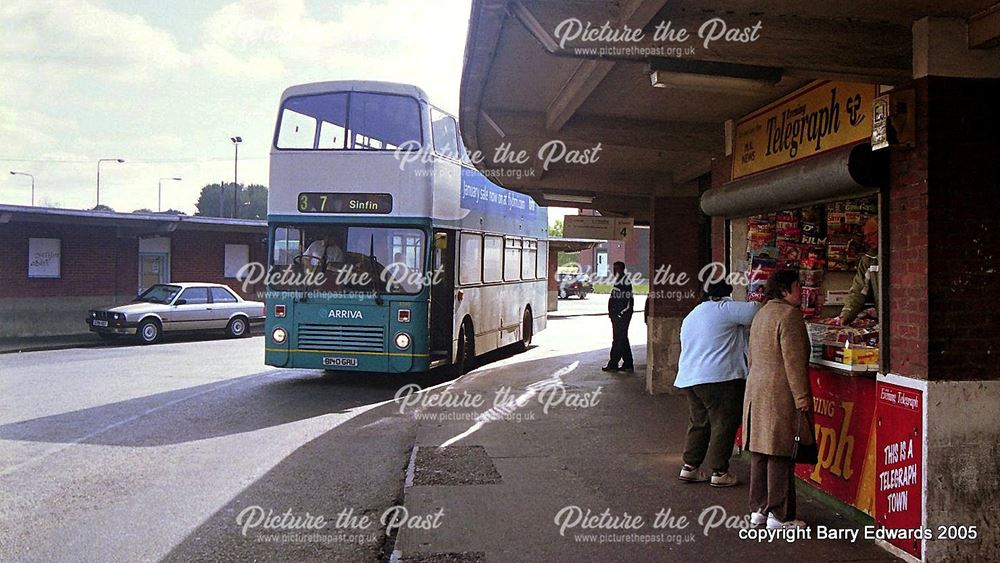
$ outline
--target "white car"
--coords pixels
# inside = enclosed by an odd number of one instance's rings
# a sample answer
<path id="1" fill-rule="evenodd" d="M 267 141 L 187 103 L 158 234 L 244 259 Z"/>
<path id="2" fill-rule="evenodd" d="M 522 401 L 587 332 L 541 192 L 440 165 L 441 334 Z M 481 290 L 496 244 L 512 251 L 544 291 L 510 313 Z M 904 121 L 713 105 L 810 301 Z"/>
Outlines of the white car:
<path id="1" fill-rule="evenodd" d="M 135 335 L 144 344 L 156 343 L 166 331 L 218 330 L 224 329 L 231 337 L 242 337 L 249 334 L 251 324 L 263 323 L 266 308 L 262 302 L 246 301 L 226 285 L 188 282 L 153 285 L 129 304 L 106 309 L 91 310 L 86 320 L 90 330 L 103 338 L 113 338 L 123 335 Z"/>

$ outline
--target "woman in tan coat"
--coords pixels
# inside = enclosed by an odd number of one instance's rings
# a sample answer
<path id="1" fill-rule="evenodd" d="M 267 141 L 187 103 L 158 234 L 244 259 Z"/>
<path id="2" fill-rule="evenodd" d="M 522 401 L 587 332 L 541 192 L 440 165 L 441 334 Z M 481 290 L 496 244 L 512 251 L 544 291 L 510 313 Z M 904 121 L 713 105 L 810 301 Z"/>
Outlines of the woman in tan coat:
<path id="1" fill-rule="evenodd" d="M 806 525 L 795 519 L 796 505 L 792 452 L 800 410 L 808 415 L 813 405 L 807 369 L 809 354 L 808 336 L 800 310 L 801 294 L 797 271 L 776 271 L 768 280 L 765 292 L 767 301 L 753 321 L 750 332 L 749 347 L 750 366 L 743 409 L 743 445 L 751 452 L 750 501 L 752 524 L 773 528 Z M 812 443 L 813 439 L 810 416 L 802 424 L 803 443 Z"/>

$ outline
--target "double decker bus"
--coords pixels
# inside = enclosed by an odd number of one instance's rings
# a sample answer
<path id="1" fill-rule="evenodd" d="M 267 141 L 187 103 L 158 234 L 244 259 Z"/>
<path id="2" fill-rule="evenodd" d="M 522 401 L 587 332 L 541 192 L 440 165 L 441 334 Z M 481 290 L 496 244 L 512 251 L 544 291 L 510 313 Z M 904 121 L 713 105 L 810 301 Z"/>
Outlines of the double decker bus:
<path id="1" fill-rule="evenodd" d="M 283 367 L 393 373 L 418 372 L 449 365 L 459 372 L 467 371 L 478 355 L 505 346 L 527 347 L 535 333 L 546 327 L 547 211 L 528 196 L 496 186 L 472 166 L 460 137 L 455 118 L 431 104 L 423 91 L 415 86 L 371 81 L 336 81 L 293 86 L 282 94 L 271 154 L 268 205 L 269 243 L 265 363 Z"/>

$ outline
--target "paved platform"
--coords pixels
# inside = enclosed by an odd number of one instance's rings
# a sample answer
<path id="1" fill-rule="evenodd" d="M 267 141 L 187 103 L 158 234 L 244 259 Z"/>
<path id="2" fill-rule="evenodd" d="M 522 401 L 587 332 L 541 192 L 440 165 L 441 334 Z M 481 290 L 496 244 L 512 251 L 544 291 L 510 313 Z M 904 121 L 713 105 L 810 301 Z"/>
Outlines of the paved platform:
<path id="1" fill-rule="evenodd" d="M 744 461 L 734 461 L 732 470 L 744 484 L 727 490 L 677 481 L 686 424 L 687 404 L 682 396 L 648 396 L 643 390 L 644 346 L 636 346 L 636 374 L 611 374 L 600 371 L 608 352 L 595 346 L 579 354 L 551 355 L 542 339 L 541 349 L 503 360 L 462 378 L 447 390 L 456 397 L 483 397 L 488 408 L 497 396 L 514 398 L 513 408 L 493 409 L 492 416 L 475 415 L 486 409 L 457 406 L 417 406 L 416 453 L 412 456 L 403 501 L 410 514 L 430 515 L 441 511 L 439 526 L 431 529 L 405 528 L 396 534 L 394 559 L 403 561 L 893 561 L 897 559 L 868 541 L 821 540 L 759 542 L 740 539 L 738 526 L 747 519 L 748 467 Z M 819 502 L 799 494 L 799 516 L 814 526 L 857 531 L 858 525 Z M 599 339 L 599 319 L 588 316 L 550 319 L 550 325 L 572 323 L 584 343 Z M 632 339 L 645 332 L 633 323 Z M 657 513 L 666 527 L 654 527 Z M 572 396 L 578 406 L 567 406 Z"/>

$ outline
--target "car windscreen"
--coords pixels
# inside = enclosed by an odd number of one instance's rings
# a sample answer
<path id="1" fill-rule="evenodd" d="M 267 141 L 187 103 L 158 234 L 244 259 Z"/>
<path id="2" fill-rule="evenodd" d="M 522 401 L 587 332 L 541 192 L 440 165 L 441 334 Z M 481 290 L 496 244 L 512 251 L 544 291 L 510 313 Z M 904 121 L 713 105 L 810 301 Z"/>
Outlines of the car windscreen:
<path id="1" fill-rule="evenodd" d="M 179 286 L 155 284 L 138 296 L 137 301 L 143 301 L 152 303 L 169 304 L 181 289 Z"/>

